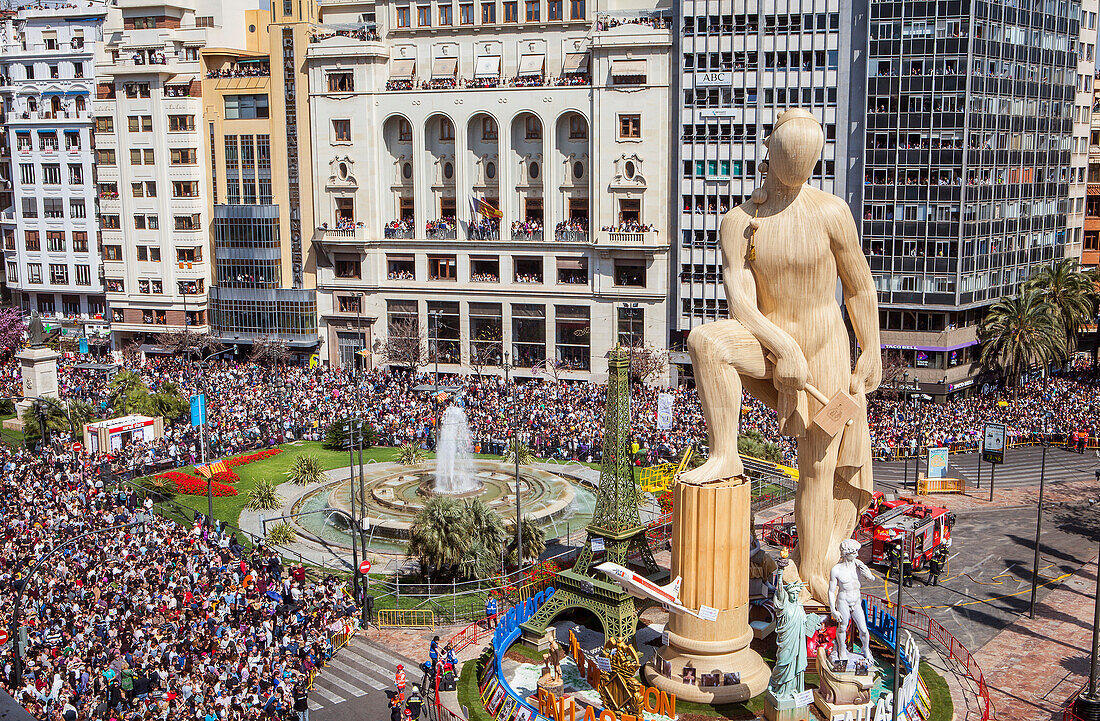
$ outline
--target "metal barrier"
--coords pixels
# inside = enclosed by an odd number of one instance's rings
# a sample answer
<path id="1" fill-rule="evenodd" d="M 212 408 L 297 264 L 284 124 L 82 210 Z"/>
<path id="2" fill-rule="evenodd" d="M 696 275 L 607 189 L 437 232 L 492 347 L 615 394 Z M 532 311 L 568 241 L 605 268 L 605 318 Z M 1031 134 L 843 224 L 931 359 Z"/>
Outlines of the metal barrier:
<path id="1" fill-rule="evenodd" d="M 356 627 L 349 624 L 345 625 L 344 630 L 333 634 L 328 637 L 326 641 L 331 644 L 331 656 L 335 656 L 336 652 L 348 644 L 356 631 Z M 312 690 L 315 679 L 319 670 L 325 666 L 329 659 L 322 659 L 319 665 L 313 667 L 308 673 L 306 685 L 306 690 Z"/>
<path id="2" fill-rule="evenodd" d="M 930 478 L 918 477 L 916 495 L 926 495 L 932 493 L 965 493 L 965 479 L 944 478 L 928 479 Z"/>
<path id="3" fill-rule="evenodd" d="M 434 611 L 427 609 L 379 609 L 377 613 L 377 623 L 379 627 L 429 627 L 434 628 L 436 624 Z"/>

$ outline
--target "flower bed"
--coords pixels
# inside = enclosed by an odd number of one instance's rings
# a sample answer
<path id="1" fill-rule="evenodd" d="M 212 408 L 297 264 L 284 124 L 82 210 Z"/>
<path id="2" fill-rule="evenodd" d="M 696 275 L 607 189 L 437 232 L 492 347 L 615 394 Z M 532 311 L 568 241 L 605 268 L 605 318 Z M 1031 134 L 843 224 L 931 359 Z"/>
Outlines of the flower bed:
<path id="1" fill-rule="evenodd" d="M 240 480 L 240 478 L 238 474 L 231 470 L 215 472 L 212 476 L 213 481 L 223 483 L 234 483 Z"/>
<path id="2" fill-rule="evenodd" d="M 246 464 L 271 457 L 282 452 L 282 450 L 277 448 L 269 448 L 247 454 L 244 454 L 224 459 L 225 466 L 233 467 Z"/>
<path id="3" fill-rule="evenodd" d="M 168 480 L 175 484 L 177 492 L 192 495 L 207 495 L 207 481 L 197 477 L 174 471 L 170 471 L 162 474 L 158 474 L 156 478 Z M 211 492 L 213 497 L 237 496 L 238 492 L 235 488 L 216 481 L 211 481 Z"/>

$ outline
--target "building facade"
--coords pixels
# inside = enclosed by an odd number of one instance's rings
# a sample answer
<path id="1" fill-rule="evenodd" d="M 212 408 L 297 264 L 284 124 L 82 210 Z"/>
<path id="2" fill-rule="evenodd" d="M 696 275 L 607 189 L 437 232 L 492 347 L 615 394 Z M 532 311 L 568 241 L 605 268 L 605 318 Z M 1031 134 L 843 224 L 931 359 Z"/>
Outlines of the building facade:
<path id="1" fill-rule="evenodd" d="M 315 250 L 324 360 L 333 366 L 392 363 L 392 339 L 406 338 L 442 370 L 497 369 L 505 362 L 521 375 L 544 372 L 569 379 L 605 376 L 601 359 L 616 342 L 663 347 L 667 341 L 669 219 L 669 23 L 649 6 L 620 5 L 614 12 L 576 0 L 434 2 L 325 3 L 317 36 L 307 53 L 314 162 Z"/>
<path id="2" fill-rule="evenodd" d="M 1100 264 L 1100 76 L 1093 78 L 1093 104 L 1091 110 L 1091 129 L 1090 134 L 1087 178 L 1087 196 L 1082 249 L 1080 260 L 1082 267 L 1094 268 Z"/>
<path id="3" fill-rule="evenodd" d="M 263 30 L 247 22 L 247 11 L 257 6 L 238 3 L 225 4 L 211 0 L 125 0 L 109 10 L 96 62 L 97 90 L 94 104 L 97 178 L 100 213 L 99 235 L 103 254 L 103 275 L 115 347 L 133 342 L 154 342 L 161 332 L 186 328 L 202 332 L 208 328 L 207 305 L 212 278 L 208 234 L 210 222 L 207 192 L 209 141 L 202 124 L 202 68 L 199 56 L 204 47 L 247 47 L 247 35 Z"/>
<path id="4" fill-rule="evenodd" d="M 312 234 L 313 218 L 310 125 L 305 59 L 316 22 L 316 2 L 275 2 L 272 12 L 258 10 L 250 14 L 248 44 L 244 50 L 212 49 L 204 51 L 203 120 L 209 142 L 211 239 L 214 256 L 214 277 L 210 297 L 211 330 L 224 344 L 246 347 L 263 338 L 279 339 L 299 353 L 312 351 L 319 343 Z"/>
<path id="5" fill-rule="evenodd" d="M 1074 135 L 1071 148 L 1071 175 L 1069 209 L 1067 220 L 1066 244 L 1064 250 L 1065 256 L 1078 259 L 1082 258 L 1086 212 L 1089 157 L 1091 150 L 1091 136 L 1096 62 L 1097 12 L 1100 5 L 1096 0 L 1081 0 L 1080 36 L 1077 45 L 1077 70 L 1074 115 Z"/>
<path id="6" fill-rule="evenodd" d="M 84 2 L 78 6 L 28 7 L 0 18 L 0 87 L 6 127 L 4 153 L 9 166 L 10 203 L 0 215 L 8 287 L 12 293 L 12 303 L 26 311 L 36 310 L 49 319 L 63 319 L 93 335 L 104 326 L 106 309 L 97 238 L 93 143 L 92 97 L 95 93 L 95 46 L 101 38 L 106 9 L 103 2 Z"/>
<path id="7" fill-rule="evenodd" d="M 914 3 L 885 0 L 869 5 L 865 142 L 861 204 L 862 238 L 879 293 L 883 346 L 897 351 L 912 370 L 912 390 L 941 397 L 969 388 L 976 382 L 977 327 L 990 305 L 1003 296 L 1013 294 L 1035 269 L 1063 255 L 1067 240 L 1079 47 L 1082 38 L 1080 2 L 1059 0 L 1042 3 L 996 2 Z"/>

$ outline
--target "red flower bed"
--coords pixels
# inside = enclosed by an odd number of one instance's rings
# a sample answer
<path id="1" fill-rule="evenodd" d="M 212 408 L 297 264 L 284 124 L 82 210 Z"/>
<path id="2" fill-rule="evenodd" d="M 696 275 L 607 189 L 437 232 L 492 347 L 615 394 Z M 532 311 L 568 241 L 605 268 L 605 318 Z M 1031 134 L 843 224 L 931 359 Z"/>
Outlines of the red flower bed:
<path id="1" fill-rule="evenodd" d="M 270 448 L 225 459 L 224 462 L 227 466 L 232 467 L 246 464 L 274 456 L 282 452 L 282 450 L 277 448 Z"/>
<path id="2" fill-rule="evenodd" d="M 178 492 L 191 495 L 207 495 L 207 482 L 203 479 L 179 472 L 170 471 L 162 474 L 158 474 L 157 478 L 165 479 L 174 483 Z M 212 495 L 216 497 L 234 496 L 238 495 L 237 489 L 215 481 L 211 481 L 211 487 Z"/>
<path id="3" fill-rule="evenodd" d="M 673 500 L 672 492 L 665 492 L 657 496 L 657 500 L 662 514 L 666 514 L 672 512 Z"/>
<path id="4" fill-rule="evenodd" d="M 226 483 L 234 483 L 240 480 L 240 478 L 238 474 L 231 470 L 227 470 L 225 471 L 220 471 L 213 474 L 212 478 L 215 482 Z"/>

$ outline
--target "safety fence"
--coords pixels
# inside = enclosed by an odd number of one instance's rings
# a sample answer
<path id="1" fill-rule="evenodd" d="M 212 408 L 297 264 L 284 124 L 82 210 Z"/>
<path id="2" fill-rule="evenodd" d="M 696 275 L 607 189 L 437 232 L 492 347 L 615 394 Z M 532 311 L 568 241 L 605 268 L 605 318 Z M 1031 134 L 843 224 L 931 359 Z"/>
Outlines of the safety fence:
<path id="1" fill-rule="evenodd" d="M 957 662 L 965 674 L 976 686 L 976 695 L 982 706 L 981 721 L 988 721 L 993 715 L 991 700 L 983 673 L 970 651 L 938 622 L 926 614 L 904 606 L 899 615 L 900 627 L 915 631 L 947 652 L 949 659 Z M 869 593 L 861 594 L 869 601 L 891 607 L 891 602 Z"/>
<path id="2" fill-rule="evenodd" d="M 434 628 L 436 624 L 434 611 L 430 609 L 398 609 L 380 609 L 377 613 L 377 626 L 382 627 L 423 627 Z"/>
<path id="3" fill-rule="evenodd" d="M 927 495 L 931 493 L 965 493 L 965 480 L 952 478 L 931 478 L 919 477 L 917 483 L 917 487 L 916 491 L 917 495 Z"/>
<path id="4" fill-rule="evenodd" d="M 347 623 L 343 630 L 330 634 L 325 640 L 329 650 L 327 657 L 321 660 L 319 664 L 310 669 L 307 678 L 306 689 L 312 690 L 315 679 L 318 673 L 337 652 L 349 643 L 356 630 L 356 626 Z"/>
<path id="5" fill-rule="evenodd" d="M 1052 447 L 1077 448 L 1072 438 L 1067 434 L 1051 434 L 1047 436 L 1037 433 L 1016 435 L 1007 439 L 1007 447 L 1012 448 L 1041 445 L 1046 438 Z M 872 456 L 875 461 L 894 461 L 910 459 L 922 459 L 926 457 L 928 446 L 922 446 L 915 449 L 897 447 L 888 449 L 878 448 L 872 448 Z M 978 439 L 956 442 L 946 445 L 950 454 L 960 454 L 978 452 L 980 448 L 980 443 Z M 1090 436 L 1085 443 L 1085 449 L 1100 449 L 1100 437 Z"/>

